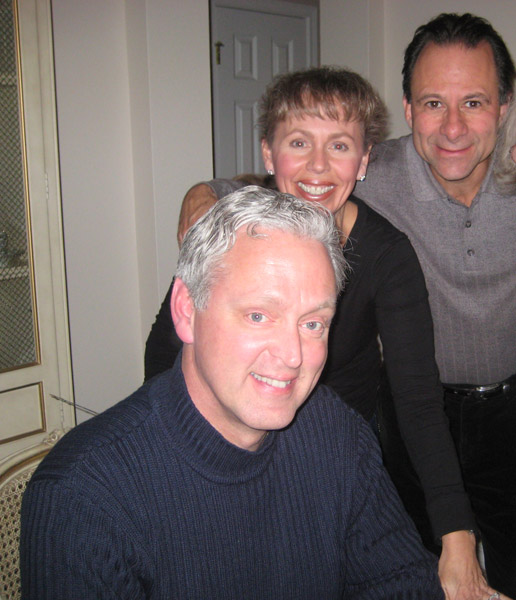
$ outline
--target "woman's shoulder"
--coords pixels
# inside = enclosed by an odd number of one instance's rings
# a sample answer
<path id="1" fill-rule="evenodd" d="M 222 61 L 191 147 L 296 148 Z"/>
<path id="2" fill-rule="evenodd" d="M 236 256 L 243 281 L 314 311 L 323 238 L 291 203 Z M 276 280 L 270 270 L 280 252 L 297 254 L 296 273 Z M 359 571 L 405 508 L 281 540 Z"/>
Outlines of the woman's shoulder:
<path id="1" fill-rule="evenodd" d="M 398 270 L 402 265 L 413 270 L 421 270 L 414 250 L 410 241 L 407 236 L 396 228 L 386 219 L 360 200 L 353 198 L 357 205 L 358 211 L 356 226 L 352 231 L 345 247 L 345 255 L 353 271 L 352 279 L 367 281 L 376 289 L 381 283 L 386 275 Z"/>
<path id="2" fill-rule="evenodd" d="M 377 245 L 388 243 L 394 243 L 404 240 L 408 240 L 407 236 L 399 230 L 384 217 L 377 212 L 360 199 L 351 195 L 350 200 L 356 204 L 358 209 L 357 224 L 357 231 L 361 245 L 363 241 L 373 242 Z M 352 231 L 352 236 L 356 232 Z"/>

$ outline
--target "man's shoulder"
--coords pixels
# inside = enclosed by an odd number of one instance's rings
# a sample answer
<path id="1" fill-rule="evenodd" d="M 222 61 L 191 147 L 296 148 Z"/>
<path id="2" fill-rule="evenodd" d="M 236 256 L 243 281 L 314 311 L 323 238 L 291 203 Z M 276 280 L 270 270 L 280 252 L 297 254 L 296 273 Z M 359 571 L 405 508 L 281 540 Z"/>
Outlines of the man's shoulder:
<path id="1" fill-rule="evenodd" d="M 330 388 L 322 384 L 318 384 L 304 405 L 300 408 L 292 425 L 281 434 L 285 437 L 285 442 L 290 448 L 288 454 L 307 464 L 313 461 L 318 464 L 323 464 L 329 476 L 335 477 L 336 483 L 340 483 L 344 468 L 350 478 L 355 476 L 361 464 L 367 464 L 366 470 L 378 468 L 381 463 L 381 456 L 378 441 L 369 423 L 343 400 Z"/>
<path id="2" fill-rule="evenodd" d="M 350 442 L 356 436 L 349 434 L 371 429 L 362 416 L 339 397 L 334 390 L 323 384 L 318 384 L 308 399 L 298 412 L 295 423 L 304 428 L 314 429 L 314 433 L 319 432 L 325 440 L 338 439 L 344 440 L 348 436 L 347 441 Z"/>
<path id="3" fill-rule="evenodd" d="M 420 159 L 414 148 L 411 134 L 397 139 L 388 140 L 377 145 L 372 150 L 365 181 L 357 183 L 355 190 L 356 196 L 362 199 L 390 221 L 397 222 L 394 217 L 400 209 L 400 198 L 405 198 L 411 189 L 411 170 L 415 163 L 417 170 L 421 168 Z"/>
<path id="4" fill-rule="evenodd" d="M 111 468 L 116 469 L 124 449 L 132 444 L 138 445 L 141 451 L 147 440 L 155 440 L 159 436 L 145 436 L 144 430 L 154 428 L 158 418 L 160 386 L 171 377 L 168 371 L 146 383 L 127 398 L 119 402 L 100 414 L 75 427 L 62 438 L 40 465 L 32 479 L 36 481 L 49 478 L 74 483 L 92 468 L 100 478 L 104 471 L 107 478 Z"/>
<path id="5" fill-rule="evenodd" d="M 401 137 L 390 139 L 380 143 L 372 148 L 368 169 L 368 176 L 370 171 L 370 170 L 385 169 L 390 167 L 394 164 L 402 164 L 406 159 L 406 149 L 409 144 L 412 144 L 412 134 Z"/>
<path id="6" fill-rule="evenodd" d="M 376 145 L 372 149 L 365 180 L 356 184 L 355 194 L 370 204 L 373 199 L 373 207 L 377 208 L 375 202 L 381 197 L 383 201 L 397 195 L 405 184 L 405 180 L 408 176 L 407 157 L 408 151 L 412 145 L 412 135 L 391 139 Z"/>

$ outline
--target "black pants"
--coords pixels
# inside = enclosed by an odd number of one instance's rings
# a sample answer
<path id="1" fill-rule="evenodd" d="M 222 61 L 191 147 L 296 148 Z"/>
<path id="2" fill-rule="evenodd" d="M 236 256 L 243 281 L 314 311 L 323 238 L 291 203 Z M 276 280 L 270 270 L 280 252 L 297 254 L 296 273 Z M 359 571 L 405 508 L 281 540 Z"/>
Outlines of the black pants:
<path id="1" fill-rule="evenodd" d="M 485 397 L 462 396 L 445 391 L 445 408 L 462 471 L 465 487 L 471 502 L 482 538 L 488 581 L 491 586 L 509 596 L 516 598 L 516 390 L 513 385 L 509 391 Z M 435 543 L 425 508 L 423 492 L 399 433 L 393 405 L 389 394 L 383 394 L 379 413 L 380 437 L 386 466 L 407 510 L 413 519 L 425 545 L 436 554 L 440 554 L 440 547 Z"/>

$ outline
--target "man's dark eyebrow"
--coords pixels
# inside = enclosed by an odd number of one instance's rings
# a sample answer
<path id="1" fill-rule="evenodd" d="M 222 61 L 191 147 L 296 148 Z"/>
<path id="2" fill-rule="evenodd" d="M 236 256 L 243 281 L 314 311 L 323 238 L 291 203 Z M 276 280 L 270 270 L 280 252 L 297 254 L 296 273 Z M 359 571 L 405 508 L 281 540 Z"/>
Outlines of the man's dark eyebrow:
<path id="1" fill-rule="evenodd" d="M 431 100 L 442 101 L 445 99 L 441 94 L 437 93 L 426 93 L 414 99 L 415 102 L 420 103 Z M 473 92 L 466 95 L 461 99 L 464 101 L 479 99 L 481 99 L 488 103 L 491 103 L 490 97 L 483 92 Z"/>

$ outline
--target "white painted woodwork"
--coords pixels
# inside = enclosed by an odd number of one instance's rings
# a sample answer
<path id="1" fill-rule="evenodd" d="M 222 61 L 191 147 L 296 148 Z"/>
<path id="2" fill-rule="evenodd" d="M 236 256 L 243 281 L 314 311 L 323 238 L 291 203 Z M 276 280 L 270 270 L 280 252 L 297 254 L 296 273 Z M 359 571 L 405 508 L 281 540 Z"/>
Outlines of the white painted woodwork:
<path id="1" fill-rule="evenodd" d="M 26 367 L 2 372 L 0 378 L 0 462 L 7 460 L 10 455 L 39 444 L 54 430 L 67 429 L 74 424 L 73 408 L 52 398 L 51 394 L 73 401 L 68 329 L 57 146 L 50 4 L 50 0 L 23 0 L 18 2 L 23 100 L 23 121 L 26 144 L 27 184 L 27 197 L 31 246 L 30 269 L 34 294 L 38 350 L 36 363 Z"/>

